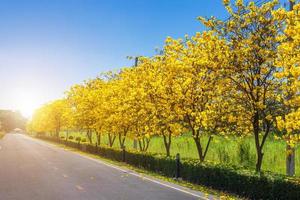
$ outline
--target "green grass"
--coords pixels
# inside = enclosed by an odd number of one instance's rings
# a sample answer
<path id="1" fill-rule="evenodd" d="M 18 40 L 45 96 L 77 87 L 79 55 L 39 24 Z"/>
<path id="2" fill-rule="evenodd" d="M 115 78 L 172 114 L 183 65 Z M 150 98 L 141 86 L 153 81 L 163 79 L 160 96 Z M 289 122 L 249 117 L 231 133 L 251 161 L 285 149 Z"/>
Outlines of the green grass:
<path id="1" fill-rule="evenodd" d="M 254 141 L 252 137 L 241 139 L 233 137 L 226 139 L 222 137 L 215 137 L 210 146 L 207 156 L 206 160 L 217 163 L 225 163 L 237 165 L 242 165 L 248 168 L 255 168 L 256 157 Z M 286 155 L 285 150 L 286 146 L 284 141 L 279 141 L 269 137 L 264 147 L 264 156 L 262 169 L 265 171 L 270 171 L 282 174 L 285 174 L 285 159 Z M 188 135 L 183 135 L 185 136 L 175 137 L 172 139 L 171 150 L 172 155 L 180 154 L 182 158 L 198 158 L 196 147 L 192 138 Z M 163 141 L 161 137 L 152 137 L 148 151 L 155 153 L 165 154 L 165 149 Z M 298 151 L 299 147 L 296 151 L 296 176 L 300 176 L 300 157 Z M 127 149 L 133 149 L 133 140 L 127 138 L 125 144 Z M 77 132 L 73 132 L 68 134 L 71 135 L 75 138 L 78 136 L 85 137 L 85 135 Z M 102 145 L 108 145 L 108 140 L 106 135 L 101 138 Z M 119 143 L 117 139 L 114 144 L 114 148 L 119 148 Z M 94 135 L 93 139 L 93 143 L 96 143 L 96 138 Z M 61 133 L 61 136 L 65 136 L 65 133 Z M 207 138 L 204 138 L 204 142 L 206 142 Z"/>

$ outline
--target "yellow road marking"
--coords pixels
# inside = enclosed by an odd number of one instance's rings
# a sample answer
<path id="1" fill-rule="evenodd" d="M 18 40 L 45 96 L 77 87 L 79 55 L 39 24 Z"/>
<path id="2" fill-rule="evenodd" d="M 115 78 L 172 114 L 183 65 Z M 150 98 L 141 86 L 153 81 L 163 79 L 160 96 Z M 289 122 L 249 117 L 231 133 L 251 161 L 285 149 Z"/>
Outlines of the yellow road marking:
<path id="1" fill-rule="evenodd" d="M 85 189 L 79 185 L 76 185 L 77 190 L 80 190 L 81 191 Z"/>

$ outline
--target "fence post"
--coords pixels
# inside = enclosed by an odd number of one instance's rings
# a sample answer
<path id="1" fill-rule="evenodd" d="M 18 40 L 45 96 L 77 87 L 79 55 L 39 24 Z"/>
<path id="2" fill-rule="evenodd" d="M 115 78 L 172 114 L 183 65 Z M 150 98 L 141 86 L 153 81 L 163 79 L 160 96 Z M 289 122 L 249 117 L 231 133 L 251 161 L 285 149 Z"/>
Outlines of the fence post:
<path id="1" fill-rule="evenodd" d="M 126 162 L 126 153 L 125 146 L 123 146 L 122 151 L 122 161 L 125 162 Z"/>
<path id="2" fill-rule="evenodd" d="M 286 174 L 289 176 L 294 176 L 295 174 L 295 148 L 292 147 L 288 144 L 287 143 L 286 150 L 286 154 L 287 152 L 286 159 Z"/>
<path id="3" fill-rule="evenodd" d="M 180 174 L 180 169 L 181 165 L 180 160 L 180 155 L 178 152 L 176 155 L 176 173 L 175 178 L 177 179 L 181 177 Z"/>

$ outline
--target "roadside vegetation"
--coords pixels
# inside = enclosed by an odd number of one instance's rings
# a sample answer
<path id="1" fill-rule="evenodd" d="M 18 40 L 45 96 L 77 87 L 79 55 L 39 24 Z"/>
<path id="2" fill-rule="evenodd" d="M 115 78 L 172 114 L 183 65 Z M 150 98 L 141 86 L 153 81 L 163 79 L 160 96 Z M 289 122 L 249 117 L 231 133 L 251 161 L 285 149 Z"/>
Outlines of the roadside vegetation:
<path id="1" fill-rule="evenodd" d="M 207 155 L 207 160 L 214 163 L 219 164 L 221 163 L 226 164 L 240 165 L 250 169 L 255 169 L 255 152 L 254 143 L 251 137 L 245 138 L 231 137 L 226 139 L 222 137 L 216 136 L 212 142 L 211 148 Z M 286 145 L 285 141 L 272 138 L 271 137 L 270 142 L 267 143 L 264 151 L 266 156 L 264 159 L 262 168 L 266 171 L 269 171 L 281 174 L 286 174 L 286 169 L 285 165 L 286 159 Z M 188 158 L 197 159 L 198 157 L 197 150 L 192 139 L 187 133 L 179 137 L 174 137 L 172 143 L 169 155 L 174 156 L 179 153 L 182 158 Z M 149 147 L 148 152 L 161 154 L 161 155 L 165 154 L 165 148 L 162 137 L 157 136 L 152 138 Z M 70 141 L 73 141 L 78 137 L 87 139 L 86 138 L 86 133 L 75 132 L 71 132 L 67 135 L 72 136 Z M 126 150 L 135 150 L 133 138 L 128 138 L 125 143 Z M 109 147 L 109 140 L 105 136 L 100 140 L 102 141 L 101 146 Z M 296 166 L 300 166 L 300 156 L 296 155 Z M 119 149 L 120 145 L 117 142 L 113 144 L 113 148 Z M 61 132 L 60 137 L 64 139 L 66 138 L 66 132 Z M 300 168 L 296 167 L 296 176 L 300 176 Z M 92 139 L 94 146 L 97 142 L 95 135 Z M 204 141 L 208 141 L 208 137 L 204 137 Z M 89 143 L 86 139 L 86 143 Z"/>
<path id="2" fill-rule="evenodd" d="M 8 133 L 14 130 L 15 129 L 20 129 L 25 130 L 27 119 L 22 116 L 20 112 L 9 110 L 0 110 L 0 132 L 4 132 Z"/>

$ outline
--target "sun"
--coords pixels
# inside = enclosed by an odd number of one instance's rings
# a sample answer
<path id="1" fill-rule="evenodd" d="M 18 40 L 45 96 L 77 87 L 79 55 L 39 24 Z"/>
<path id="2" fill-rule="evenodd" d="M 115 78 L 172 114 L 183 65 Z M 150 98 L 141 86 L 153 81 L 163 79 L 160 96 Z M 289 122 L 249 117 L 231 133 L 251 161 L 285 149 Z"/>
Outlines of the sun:
<path id="1" fill-rule="evenodd" d="M 33 115 L 34 111 L 41 105 L 40 102 L 40 95 L 37 94 L 28 90 L 22 90 L 15 93 L 13 101 L 14 101 L 14 109 L 21 112 L 22 116 L 30 118 Z"/>
<path id="2" fill-rule="evenodd" d="M 34 99 L 27 99 L 23 101 L 22 102 L 19 106 L 18 110 L 20 111 L 23 116 L 27 117 L 31 117 L 33 114 L 36 108 L 37 108 L 35 102 L 34 104 Z"/>

